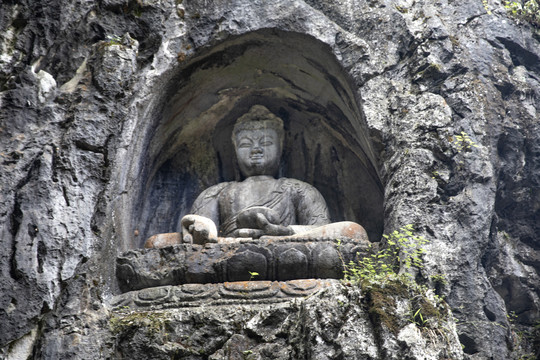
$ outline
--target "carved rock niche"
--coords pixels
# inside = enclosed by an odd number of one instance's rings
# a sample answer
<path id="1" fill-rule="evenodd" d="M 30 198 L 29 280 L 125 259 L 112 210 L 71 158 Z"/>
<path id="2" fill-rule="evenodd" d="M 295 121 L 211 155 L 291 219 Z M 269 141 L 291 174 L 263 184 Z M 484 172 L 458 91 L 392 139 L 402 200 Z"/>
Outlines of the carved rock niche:
<path id="1" fill-rule="evenodd" d="M 256 104 L 263 105 L 284 121 L 285 134 L 284 149 L 279 171 L 281 176 L 299 179 L 316 187 L 326 199 L 332 221 L 354 221 L 364 226 L 371 241 L 379 241 L 383 227 L 383 188 L 379 178 L 377 162 L 370 141 L 357 91 L 329 46 L 308 35 L 266 29 L 235 37 L 205 49 L 179 66 L 161 89 L 161 98 L 149 106 L 148 117 L 136 131 L 138 142 L 129 152 L 124 170 L 118 180 L 127 191 L 117 204 L 114 216 L 119 251 L 141 248 L 147 237 L 154 234 L 179 231 L 179 219 L 188 212 L 197 195 L 209 186 L 226 181 L 241 180 L 230 138 L 235 120 Z M 318 274 L 306 268 L 306 276 Z M 137 286 L 142 287 L 161 285 L 156 283 Z M 206 282 L 206 278 L 187 282 Z M 300 258 L 303 250 L 298 250 L 296 256 Z"/>

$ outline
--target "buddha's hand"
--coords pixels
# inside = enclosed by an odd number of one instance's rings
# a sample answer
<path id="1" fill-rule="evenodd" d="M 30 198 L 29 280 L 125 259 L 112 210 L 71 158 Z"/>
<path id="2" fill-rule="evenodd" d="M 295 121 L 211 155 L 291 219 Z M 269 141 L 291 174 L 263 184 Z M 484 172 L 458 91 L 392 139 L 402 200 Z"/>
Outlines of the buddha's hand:
<path id="1" fill-rule="evenodd" d="M 292 235 L 294 232 L 291 227 L 282 225 L 278 223 L 274 223 L 269 220 L 263 213 L 259 212 L 253 212 L 248 216 L 252 217 L 250 222 L 253 228 L 241 228 L 235 231 L 235 236 L 240 237 L 245 237 L 258 238 L 265 235 L 272 236 L 281 236 Z"/>
<path id="2" fill-rule="evenodd" d="M 214 222 L 210 219 L 202 216 L 189 214 L 185 216 L 181 219 L 182 242 L 185 243 L 204 244 L 209 242 L 213 243 L 217 242 L 217 230 Z"/>

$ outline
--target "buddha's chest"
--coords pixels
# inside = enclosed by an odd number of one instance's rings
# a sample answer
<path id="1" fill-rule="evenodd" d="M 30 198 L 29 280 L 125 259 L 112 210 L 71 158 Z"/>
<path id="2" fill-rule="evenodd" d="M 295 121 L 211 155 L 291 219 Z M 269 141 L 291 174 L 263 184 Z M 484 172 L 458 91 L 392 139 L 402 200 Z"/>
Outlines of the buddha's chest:
<path id="1" fill-rule="evenodd" d="M 290 195 L 286 190 L 281 187 L 278 180 L 272 179 L 272 180 L 235 183 L 230 186 L 220 194 L 219 203 L 221 219 L 225 219 L 235 215 L 247 208 L 258 206 L 268 207 L 275 210 L 279 213 L 283 213 L 294 212 L 293 206 Z"/>

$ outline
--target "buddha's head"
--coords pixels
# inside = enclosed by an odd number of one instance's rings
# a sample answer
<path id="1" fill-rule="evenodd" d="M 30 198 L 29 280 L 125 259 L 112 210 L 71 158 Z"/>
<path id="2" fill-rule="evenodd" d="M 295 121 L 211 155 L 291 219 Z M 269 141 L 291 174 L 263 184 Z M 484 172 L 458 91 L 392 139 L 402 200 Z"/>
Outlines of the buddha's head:
<path id="1" fill-rule="evenodd" d="M 233 129 L 232 139 L 235 149 L 239 166 L 243 176 L 247 177 L 261 175 L 269 175 L 274 176 L 278 171 L 282 150 L 284 134 L 283 125 L 283 121 L 278 117 L 269 111 L 266 107 L 259 105 L 255 105 L 245 114 L 238 118 Z"/>

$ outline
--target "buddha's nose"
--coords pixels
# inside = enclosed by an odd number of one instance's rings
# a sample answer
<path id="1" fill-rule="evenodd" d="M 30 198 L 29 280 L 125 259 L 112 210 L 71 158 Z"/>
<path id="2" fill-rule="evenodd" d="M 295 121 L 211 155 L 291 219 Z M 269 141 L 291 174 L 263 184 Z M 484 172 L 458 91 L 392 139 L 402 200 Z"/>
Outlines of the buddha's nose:
<path id="1" fill-rule="evenodd" d="M 263 151 L 261 146 L 257 145 L 255 145 L 252 149 L 251 153 L 252 152 L 254 154 L 262 153 Z"/>

